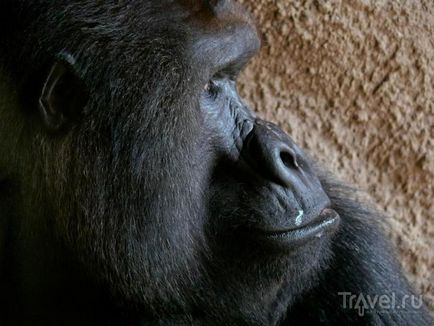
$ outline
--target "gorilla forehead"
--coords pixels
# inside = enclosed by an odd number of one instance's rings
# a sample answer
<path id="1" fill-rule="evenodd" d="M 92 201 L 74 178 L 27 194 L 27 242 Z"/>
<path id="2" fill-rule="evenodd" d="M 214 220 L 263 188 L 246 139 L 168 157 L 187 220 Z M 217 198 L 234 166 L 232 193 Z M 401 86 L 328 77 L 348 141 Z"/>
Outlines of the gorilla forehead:
<path id="1" fill-rule="evenodd" d="M 10 6 L 11 10 L 5 10 L 7 17 L 1 17 L 2 35 L 10 43 L 8 49 L 23 49 L 14 56 L 21 72 L 28 72 L 36 69 L 35 63 L 44 63 L 62 51 L 67 51 L 77 58 L 79 71 L 84 75 L 88 72 L 121 75 L 129 74 L 139 81 L 149 81 L 152 75 L 161 77 L 161 72 L 171 73 L 171 79 L 176 78 L 176 66 L 180 70 L 184 64 L 190 69 L 184 69 L 183 74 L 187 73 L 204 75 L 204 69 L 216 66 L 217 60 L 230 60 L 227 49 L 221 47 L 221 42 L 214 42 L 226 33 L 227 47 L 241 47 L 249 46 L 253 52 L 260 45 L 251 20 L 237 5 L 227 1 L 218 1 L 219 5 L 211 7 L 207 1 L 127 1 L 35 1 L 6 1 L 5 7 Z"/>
<path id="2" fill-rule="evenodd" d="M 137 85 L 145 85 L 151 81 L 153 76 L 158 76 L 161 83 L 165 76 L 164 71 L 171 74 L 170 79 L 180 80 L 173 68 L 179 68 L 189 60 L 186 54 L 189 42 L 188 24 L 182 23 L 191 15 L 188 11 L 173 3 L 169 6 L 169 2 L 139 1 L 130 1 L 127 5 L 113 2 L 81 1 L 77 2 L 57 1 L 34 1 L 22 3 L 16 15 L 5 17 L 3 24 L 8 25 L 6 30 L 16 31 L 9 38 L 10 42 L 20 43 L 22 50 L 16 60 L 27 65 L 19 67 L 22 71 L 28 72 L 38 68 L 34 66 L 35 62 L 41 64 L 51 60 L 61 52 L 68 52 L 77 60 L 76 67 L 81 76 L 89 82 L 90 87 L 95 80 L 112 82 L 115 78 L 129 78 L 129 82 L 136 81 Z M 134 84 L 130 89 L 135 89 Z"/>

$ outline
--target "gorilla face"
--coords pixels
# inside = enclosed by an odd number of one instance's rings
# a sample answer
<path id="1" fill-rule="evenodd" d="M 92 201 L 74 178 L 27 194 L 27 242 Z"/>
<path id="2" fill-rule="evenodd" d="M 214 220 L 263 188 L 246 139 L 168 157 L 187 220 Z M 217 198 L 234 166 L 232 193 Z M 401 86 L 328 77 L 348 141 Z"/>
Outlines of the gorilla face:
<path id="1" fill-rule="evenodd" d="M 330 201 L 306 156 L 284 132 L 274 125 L 258 118 L 237 95 L 235 78 L 259 47 L 257 32 L 249 17 L 236 5 L 228 1 L 160 1 L 130 1 L 128 5 L 87 1 L 76 3 L 41 1 L 34 5 L 21 4 L 32 20 L 22 19 L 20 29 L 35 31 L 29 34 L 14 32 L 11 38 L 24 48 L 14 63 L 14 54 L 10 55 L 15 75 L 25 76 L 25 84 L 16 83 L 23 92 L 34 94 L 23 104 L 21 141 L 29 150 L 18 152 L 14 161 L 23 191 L 22 202 L 23 215 L 45 221 L 50 234 L 56 234 L 55 241 L 65 246 L 93 278 L 111 287 L 115 296 L 150 313 L 163 312 L 220 317 L 220 312 L 225 311 L 225 321 L 232 317 L 259 322 L 272 318 L 266 314 L 270 307 L 283 312 L 296 294 L 309 286 L 308 282 L 328 257 L 330 237 L 339 225 L 339 217 L 330 207 Z"/>
<path id="2" fill-rule="evenodd" d="M 211 200 L 212 205 L 211 214 L 217 214 L 211 219 L 216 223 L 215 227 L 225 234 L 235 232 L 239 236 L 239 232 L 257 242 L 255 246 L 267 246 L 278 251 L 289 251 L 302 246 L 314 238 L 320 238 L 323 232 L 328 230 L 338 222 L 337 215 L 328 208 L 330 201 L 304 154 L 286 134 L 273 124 L 257 118 L 238 97 L 234 81 L 226 77 L 216 80 L 211 80 L 205 88 L 205 93 L 200 100 L 201 109 L 206 111 L 205 124 L 211 132 L 209 138 L 216 153 L 214 161 L 218 162 L 214 167 L 211 187 L 215 193 Z"/>

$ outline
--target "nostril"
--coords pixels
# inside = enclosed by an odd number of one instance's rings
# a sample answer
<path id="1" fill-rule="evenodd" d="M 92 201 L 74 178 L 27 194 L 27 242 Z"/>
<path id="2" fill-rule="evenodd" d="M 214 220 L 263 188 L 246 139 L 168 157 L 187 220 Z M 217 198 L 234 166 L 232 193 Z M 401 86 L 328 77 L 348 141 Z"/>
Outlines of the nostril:
<path id="1" fill-rule="evenodd" d="M 295 153 L 292 153 L 287 151 L 283 151 L 280 153 L 280 157 L 285 166 L 292 169 L 295 168 L 297 169 L 300 168 L 299 163 L 298 165 L 297 159 Z"/>

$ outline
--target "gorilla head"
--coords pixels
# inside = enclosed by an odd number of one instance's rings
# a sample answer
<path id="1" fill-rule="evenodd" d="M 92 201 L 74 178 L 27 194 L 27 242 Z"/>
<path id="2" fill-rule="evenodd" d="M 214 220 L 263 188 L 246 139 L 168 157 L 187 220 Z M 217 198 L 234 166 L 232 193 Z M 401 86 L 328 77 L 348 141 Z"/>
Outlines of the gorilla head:
<path id="1" fill-rule="evenodd" d="M 315 286 L 332 258 L 332 244 L 341 225 L 336 205 L 326 193 L 311 162 L 286 134 L 274 125 L 258 118 L 238 96 L 235 80 L 240 70 L 257 51 L 260 44 L 257 32 L 249 16 L 231 1 L 42 1 L 6 1 L 0 5 L 1 79 L 0 164 L 3 205 L 2 217 L 7 230 L 2 278 L 14 281 L 2 287 L 31 317 L 38 306 L 37 315 L 48 309 L 61 315 L 84 309 L 90 318 L 111 303 L 116 311 L 132 311 L 146 321 L 174 322 L 241 323 L 273 324 L 282 319 L 295 299 Z M 16 309 L 12 303 L 6 303 L 9 314 Z"/>

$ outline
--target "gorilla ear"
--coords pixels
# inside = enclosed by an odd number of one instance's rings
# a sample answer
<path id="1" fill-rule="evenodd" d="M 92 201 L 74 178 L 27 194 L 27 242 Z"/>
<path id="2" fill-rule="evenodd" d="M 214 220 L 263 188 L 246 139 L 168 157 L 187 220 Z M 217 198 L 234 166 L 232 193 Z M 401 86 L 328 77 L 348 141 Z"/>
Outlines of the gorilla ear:
<path id="1" fill-rule="evenodd" d="M 88 92 L 82 80 L 75 74 L 67 63 L 61 62 L 56 62 L 51 68 L 45 81 L 42 90 L 39 100 L 39 110 L 44 124 L 50 131 L 57 131 L 61 129 L 66 125 L 78 120 L 88 100 Z"/>

